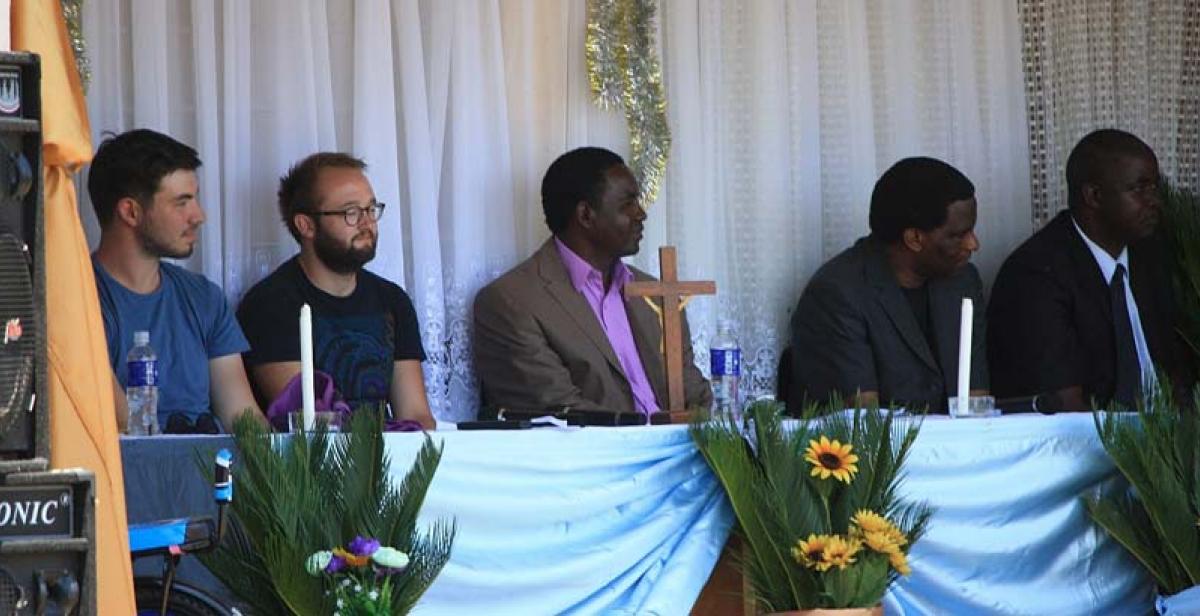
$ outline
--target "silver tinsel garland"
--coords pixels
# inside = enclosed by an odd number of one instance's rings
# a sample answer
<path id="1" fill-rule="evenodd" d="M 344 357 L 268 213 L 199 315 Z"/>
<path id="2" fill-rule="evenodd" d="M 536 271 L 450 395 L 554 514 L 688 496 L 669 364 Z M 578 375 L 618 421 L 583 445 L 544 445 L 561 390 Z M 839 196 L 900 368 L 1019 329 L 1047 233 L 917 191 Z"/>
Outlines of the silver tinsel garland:
<path id="1" fill-rule="evenodd" d="M 80 77 L 82 88 L 86 93 L 91 77 L 91 71 L 90 62 L 87 56 L 85 42 L 82 31 L 82 8 L 83 0 L 61 0 L 61 5 L 67 28 L 70 45 L 74 55 L 77 69 Z"/>
<path id="2" fill-rule="evenodd" d="M 671 137 L 666 115 L 666 103 L 655 39 L 656 0 L 589 0 L 586 45 L 586 55 L 590 84 L 597 104 L 606 109 L 616 106 L 623 107 L 630 137 L 631 153 L 630 166 L 641 183 L 643 206 L 647 207 L 656 199 L 665 173 L 670 149 Z"/>

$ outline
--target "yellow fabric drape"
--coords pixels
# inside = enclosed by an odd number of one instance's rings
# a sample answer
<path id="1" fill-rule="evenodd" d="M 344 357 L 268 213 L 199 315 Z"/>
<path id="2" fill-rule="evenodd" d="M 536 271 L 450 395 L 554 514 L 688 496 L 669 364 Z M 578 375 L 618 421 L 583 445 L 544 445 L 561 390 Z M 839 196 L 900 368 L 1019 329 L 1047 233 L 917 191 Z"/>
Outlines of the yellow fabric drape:
<path id="1" fill-rule="evenodd" d="M 51 462 L 53 468 L 85 468 L 95 473 L 97 606 L 99 614 L 132 614 L 135 610 L 127 529 L 123 476 L 106 341 L 90 259 L 78 213 L 72 174 L 91 159 L 92 149 L 86 107 L 59 1 L 13 0 L 11 16 L 13 49 L 32 51 L 41 56 L 41 85 L 45 210 L 45 247 Z"/>

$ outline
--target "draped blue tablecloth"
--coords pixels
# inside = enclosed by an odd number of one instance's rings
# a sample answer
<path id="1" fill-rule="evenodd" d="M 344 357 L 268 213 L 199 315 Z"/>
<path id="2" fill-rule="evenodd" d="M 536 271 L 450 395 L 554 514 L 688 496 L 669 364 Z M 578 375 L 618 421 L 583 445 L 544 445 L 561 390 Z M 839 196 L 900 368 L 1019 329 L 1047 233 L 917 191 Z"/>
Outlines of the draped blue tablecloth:
<path id="1" fill-rule="evenodd" d="M 1080 497 L 1101 489 L 1126 489 L 1099 442 L 1091 413 L 1052 415 L 1015 415 L 992 419 L 953 419 L 933 416 L 925 420 L 906 467 L 907 477 L 900 491 L 902 498 L 928 501 L 936 510 L 926 536 L 915 545 L 909 559 L 914 573 L 894 586 L 884 606 L 890 614 L 1142 614 L 1153 610 L 1153 584 L 1130 556 L 1088 519 Z"/>
<path id="2" fill-rule="evenodd" d="M 721 490 L 691 442 L 684 425 L 637 428 L 435 433 L 446 450 L 421 516 L 423 521 L 454 517 L 459 527 L 452 559 L 420 604 L 418 614 L 687 613 L 708 577 L 727 538 L 733 518 Z M 927 501 L 937 509 L 927 534 L 909 556 L 914 575 L 901 581 L 886 598 L 888 614 L 1037 614 L 1144 613 L 1153 608 L 1152 585 L 1125 552 L 1088 522 L 1079 497 L 1096 489 L 1122 489 L 1112 465 L 1097 441 L 1090 414 L 965 420 L 927 418 L 910 458 L 902 495 Z M 229 441 L 215 437 L 123 439 L 128 508 L 131 522 L 211 511 L 209 492 L 195 467 L 194 449 L 214 450 Z M 420 434 L 387 435 L 394 476 L 401 476 L 422 443 Z M 193 565 L 181 575 L 211 586 L 213 580 Z"/>

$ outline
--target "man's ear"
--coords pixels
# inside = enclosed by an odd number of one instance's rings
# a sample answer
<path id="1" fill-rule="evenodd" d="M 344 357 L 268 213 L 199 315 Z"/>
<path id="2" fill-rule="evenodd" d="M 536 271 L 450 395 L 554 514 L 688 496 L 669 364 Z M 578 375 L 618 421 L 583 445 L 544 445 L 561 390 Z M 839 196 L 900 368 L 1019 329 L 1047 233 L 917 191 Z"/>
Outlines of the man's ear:
<path id="1" fill-rule="evenodd" d="M 124 197 L 115 203 L 114 214 L 115 218 L 130 227 L 137 227 L 144 218 L 145 214 L 144 208 L 133 197 Z"/>
<path id="2" fill-rule="evenodd" d="M 310 239 L 314 237 L 316 224 L 315 218 L 309 215 L 301 213 L 297 213 L 292 215 L 292 222 L 299 235 L 303 238 Z"/>
<path id="3" fill-rule="evenodd" d="M 1099 185 L 1094 183 L 1086 182 L 1081 185 L 1081 195 L 1082 205 L 1090 209 L 1095 209 L 1099 208 L 1100 202 L 1100 195 L 1101 189 Z"/>
<path id="4" fill-rule="evenodd" d="M 593 227 L 595 218 L 595 211 L 586 201 L 580 200 L 575 207 L 573 217 L 579 226 L 583 229 L 589 229 Z"/>
<path id="5" fill-rule="evenodd" d="M 914 253 L 918 253 L 922 251 L 924 246 L 924 234 L 919 230 L 915 228 L 906 228 L 902 233 L 901 240 L 907 249 Z"/>

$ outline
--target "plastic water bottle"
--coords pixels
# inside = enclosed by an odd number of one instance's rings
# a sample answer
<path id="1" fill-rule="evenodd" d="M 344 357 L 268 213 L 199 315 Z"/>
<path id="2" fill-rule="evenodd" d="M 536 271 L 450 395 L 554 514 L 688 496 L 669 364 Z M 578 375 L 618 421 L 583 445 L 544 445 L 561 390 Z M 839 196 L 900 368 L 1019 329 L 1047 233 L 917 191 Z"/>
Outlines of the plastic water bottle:
<path id="1" fill-rule="evenodd" d="M 723 320 L 719 323 L 717 336 L 710 345 L 711 380 L 714 393 L 714 416 L 732 417 L 736 420 L 740 420 L 741 410 L 739 392 L 739 385 L 741 370 L 741 351 L 733 332 L 733 324 L 727 320 Z"/>
<path id="2" fill-rule="evenodd" d="M 126 390 L 128 414 L 128 434 L 142 436 L 154 435 L 160 433 L 157 416 L 158 383 L 157 358 L 155 351 L 149 344 L 149 331 L 135 331 L 134 336 L 134 346 L 127 355 L 127 379 Z"/>

